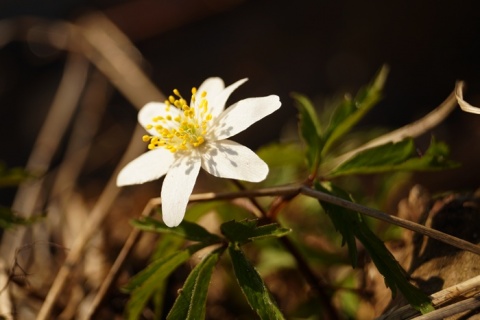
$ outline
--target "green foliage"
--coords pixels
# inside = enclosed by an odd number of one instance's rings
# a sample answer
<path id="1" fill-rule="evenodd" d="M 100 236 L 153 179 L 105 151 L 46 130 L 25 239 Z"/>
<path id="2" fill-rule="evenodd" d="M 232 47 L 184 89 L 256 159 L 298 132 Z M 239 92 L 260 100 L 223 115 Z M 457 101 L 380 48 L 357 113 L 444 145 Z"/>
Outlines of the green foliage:
<path id="1" fill-rule="evenodd" d="M 257 155 L 266 162 L 269 167 L 270 172 L 266 179 L 260 183 L 263 186 L 271 186 L 288 184 L 301 179 L 304 179 L 305 173 L 305 160 L 302 149 L 298 144 L 290 143 L 272 143 L 257 149 Z M 255 187 L 259 187 L 257 183 Z"/>
<path id="2" fill-rule="evenodd" d="M 396 294 L 396 289 L 400 290 L 409 303 L 418 310 L 424 313 L 434 310 L 430 300 L 424 293 L 414 286 L 407 280 L 408 276 L 403 269 L 383 243 L 370 229 L 363 219 L 361 214 L 320 200 L 320 203 L 331 219 L 337 229 L 342 235 L 344 244 L 346 242 L 348 246 L 352 265 L 355 267 L 357 260 L 357 251 L 355 238 L 359 240 L 369 254 L 378 270 L 385 278 L 386 284 L 391 290 L 394 297 Z M 344 199 L 351 200 L 351 197 L 344 191 L 330 184 L 327 188 L 316 182 L 315 189 Z"/>
<path id="3" fill-rule="evenodd" d="M 299 123 L 300 133 L 306 148 L 305 156 L 311 172 L 316 174 L 319 166 L 319 172 L 325 171 L 323 160 L 328 157 L 332 147 L 354 127 L 380 99 L 388 71 L 385 66 L 380 71 L 374 81 L 368 86 L 358 92 L 354 99 L 348 97 L 333 110 L 328 125 L 321 128 L 319 123 L 325 123 L 325 119 L 319 119 L 311 102 L 306 97 L 296 94 L 295 97 L 299 106 L 300 119 Z M 413 139 L 408 138 L 396 143 L 389 143 L 365 150 L 354 156 L 322 176 L 313 177 L 315 189 L 342 198 L 351 200 L 346 192 L 326 182 L 322 185 L 317 181 L 328 181 L 338 177 L 359 174 L 381 173 L 397 171 L 419 171 L 448 169 L 458 165 L 447 159 L 448 147 L 444 144 L 433 139 L 428 149 L 423 155 L 419 156 L 415 147 Z M 384 275 L 386 284 L 395 296 L 397 288 L 406 297 L 410 304 L 422 312 L 429 312 L 432 308 L 429 299 L 418 289 L 408 282 L 406 273 L 386 248 L 383 243 L 370 229 L 360 214 L 325 202 L 320 202 L 335 227 L 342 237 L 342 245 L 347 244 L 351 263 L 354 267 L 357 262 L 357 253 L 356 240 L 360 241 L 369 253 L 380 272 Z"/>
<path id="4" fill-rule="evenodd" d="M 132 221 L 134 226 L 143 230 L 164 234 L 163 238 L 155 255 L 156 259 L 148 267 L 132 278 L 124 290 L 132 294 L 126 308 L 127 319 L 137 319 L 150 299 L 157 300 L 156 311 L 157 317 L 161 312 L 162 298 L 165 291 L 166 279 L 173 271 L 188 260 L 195 251 L 215 243 L 221 244 L 224 240 L 218 236 L 210 233 L 196 223 L 184 221 L 176 228 L 168 228 L 160 221 L 150 218 L 144 218 Z M 211 253 L 198 264 L 187 278 L 181 291 L 166 319 L 197 319 L 204 318 L 208 286 L 215 264 L 227 246 L 223 244 L 220 248 Z M 230 244 L 240 245 L 252 241 L 268 238 L 277 238 L 285 235 L 291 230 L 280 227 L 277 223 L 257 226 L 258 220 L 245 220 L 240 222 L 230 221 L 221 225 L 221 230 Z M 201 242 L 182 250 L 178 250 L 182 242 L 174 241 L 174 239 L 179 239 Z M 264 285 L 259 293 L 263 296 L 268 294 Z M 273 310 L 269 309 L 257 311 L 257 312 L 269 314 Z M 240 263 L 240 272 L 245 272 L 245 266 Z M 238 266 L 238 261 L 232 262 L 234 266 Z M 253 294 L 251 290 L 247 290 L 249 295 Z M 253 288 L 254 291 L 260 288 Z"/>
<path id="5" fill-rule="evenodd" d="M 296 168 L 300 167 L 304 163 L 304 158 L 301 152 L 301 148 L 297 144 L 289 143 L 272 143 L 259 148 L 256 152 L 258 156 L 268 164 L 270 168 L 273 167 L 285 168 L 287 166 L 293 166 Z"/>
<path id="6" fill-rule="evenodd" d="M 328 174 L 327 178 L 333 178 L 345 175 L 380 173 L 392 171 L 419 171 L 448 169 L 458 166 L 458 164 L 447 159 L 448 152 L 448 148 L 444 143 L 436 142 L 433 138 L 429 147 L 423 156 L 419 157 L 417 153 L 413 139 L 408 138 L 396 143 L 389 143 L 372 148 L 359 153 L 344 163 Z"/>
<path id="7" fill-rule="evenodd" d="M 320 136 L 321 128 L 318 120 L 318 116 L 310 100 L 304 96 L 299 94 L 293 94 L 292 96 L 296 99 L 299 112 L 299 128 L 300 134 L 305 144 L 305 152 L 307 165 L 310 171 L 315 173 L 320 161 L 320 152 L 322 145 L 322 140 Z"/>
<path id="8" fill-rule="evenodd" d="M 0 206 L 0 229 L 9 229 L 19 225 L 29 225 L 36 222 L 40 219 L 39 217 L 25 218 L 20 217 L 13 212 L 10 208 L 2 206 Z"/>
<path id="9" fill-rule="evenodd" d="M 388 73 L 388 69 L 385 65 L 379 72 L 374 81 L 367 87 L 359 91 L 354 100 L 346 96 L 345 100 L 334 112 L 328 127 L 325 132 L 323 138 L 325 142 L 322 151 L 322 155 L 326 155 L 337 140 L 345 134 L 366 115 L 381 98 L 381 93 Z"/>
<path id="10" fill-rule="evenodd" d="M 160 233 L 165 233 L 174 234 L 178 236 L 182 237 L 188 240 L 201 242 L 208 243 L 216 243 L 222 240 L 216 235 L 209 232 L 201 226 L 195 223 L 184 220 L 179 226 L 172 228 L 168 227 L 161 222 L 155 219 L 148 217 L 144 217 L 144 218 L 133 220 L 132 223 L 134 226 L 142 230 Z"/>
<path id="11" fill-rule="evenodd" d="M 19 184 L 25 180 L 32 177 L 32 175 L 23 169 L 18 167 L 12 168 L 8 168 L 4 163 L 0 162 L 0 188 L 15 186 Z M 19 225 L 29 225 L 37 221 L 38 221 L 38 217 L 28 218 L 24 218 L 20 217 L 11 209 L 7 207 L 0 205 L 0 229 L 9 229 Z"/>
<path id="12" fill-rule="evenodd" d="M 229 246 L 229 252 L 232 262 L 236 278 L 249 304 L 261 319 L 285 319 L 266 287 L 261 277 L 255 269 L 249 262 L 236 244 L 232 243 Z"/>
<path id="13" fill-rule="evenodd" d="M 207 292 L 212 273 L 217 262 L 220 256 L 221 251 L 215 251 L 210 254 L 201 261 L 192 271 L 186 280 L 184 285 L 171 310 L 167 317 L 167 320 L 183 319 L 188 320 L 202 319 L 205 317 L 206 309 Z"/>
<path id="14" fill-rule="evenodd" d="M 230 242 L 234 242 L 239 244 L 243 244 L 251 241 L 268 238 L 274 237 L 276 238 L 284 236 L 290 232 L 290 229 L 280 227 L 277 223 L 273 223 L 261 226 L 257 226 L 258 220 L 244 220 L 239 222 L 235 221 L 224 222 L 221 226 L 221 231 Z"/>
<path id="15" fill-rule="evenodd" d="M 158 241 L 155 250 L 150 258 L 151 262 L 172 254 L 180 250 L 183 245 L 184 245 L 185 241 L 184 239 L 172 234 L 165 234 L 161 237 L 161 241 Z M 164 308 L 165 297 L 167 290 L 167 279 L 164 280 L 157 283 L 157 287 L 154 291 L 151 298 L 155 315 L 155 319 L 162 319 L 162 315 Z"/>
<path id="16" fill-rule="evenodd" d="M 321 206 L 323 207 L 325 212 L 330 218 L 335 228 L 342 236 L 342 246 L 347 244 L 349 250 L 350 260 L 353 267 L 356 267 L 358 257 L 355 237 L 355 233 L 357 228 L 364 223 L 361 215 L 357 213 L 352 214 L 349 210 L 336 206 L 326 202 L 320 201 Z M 322 192 L 338 196 L 339 193 L 346 195 L 343 191 L 329 183 L 326 187 L 316 181 L 314 187 L 315 189 Z M 346 198 L 351 201 L 348 196 Z"/>
<path id="17" fill-rule="evenodd" d="M 0 188 L 5 187 L 16 186 L 27 179 L 32 177 L 34 176 L 23 169 L 18 167 L 12 168 L 8 168 L 4 163 L 0 162 Z"/>
<path id="18" fill-rule="evenodd" d="M 256 268 L 260 274 L 265 275 L 271 274 L 280 269 L 294 269 L 296 266 L 296 261 L 288 251 L 286 251 L 284 247 L 278 243 L 275 238 L 270 239 L 262 241 L 257 243 L 256 250 L 258 247 L 258 255 L 256 258 Z"/>
<path id="19" fill-rule="evenodd" d="M 177 251 L 169 255 L 154 261 L 146 268 L 130 280 L 127 286 L 123 289 L 132 294 L 126 308 L 127 318 L 130 319 L 138 319 L 145 306 L 155 292 L 162 287 L 165 279 L 177 268 L 188 260 L 193 253 L 206 246 L 202 244 L 191 246 L 181 251 Z"/>
<path id="20" fill-rule="evenodd" d="M 296 101 L 299 111 L 299 129 L 301 137 L 305 145 L 305 155 L 308 167 L 311 173 L 316 173 L 321 161 L 328 153 L 336 142 L 353 128 L 381 98 L 381 91 L 384 85 L 388 71 L 387 67 L 383 67 L 378 74 L 374 81 L 367 87 L 359 91 L 354 100 L 347 96 L 342 103 L 335 108 L 328 124 L 322 132 L 321 122 L 313 104 L 307 97 L 296 93 L 292 95 Z"/>
<path id="21" fill-rule="evenodd" d="M 307 258 L 306 264 L 315 266 L 317 272 L 321 273 L 339 265 L 351 265 L 355 267 L 358 259 L 357 242 L 361 243 L 384 278 L 393 295 L 400 291 L 410 304 L 423 313 L 433 310 L 429 298 L 409 282 L 407 274 L 386 247 L 381 239 L 371 230 L 367 221 L 360 213 L 322 201 L 319 202 L 327 215 L 317 215 L 318 207 L 315 199 L 299 199 L 291 204 L 296 214 L 291 217 L 280 215 L 276 224 L 267 219 L 245 220 L 249 210 L 232 202 L 216 200 L 191 206 L 186 215 L 188 220 L 173 228 L 166 227 L 162 222 L 151 218 L 143 218 L 133 221 L 133 225 L 141 230 L 163 234 L 160 245 L 151 264 L 132 279 L 125 289 L 131 293 L 131 298 L 127 306 L 128 319 L 138 318 L 149 300 L 154 300 L 156 316 L 160 319 L 166 287 L 166 279 L 173 271 L 188 260 L 194 252 L 209 245 L 216 244 L 217 249 L 207 254 L 188 276 L 166 319 L 197 319 L 205 317 L 209 283 L 216 265 L 225 261 L 221 257 L 227 247 L 233 268 L 233 273 L 249 305 L 261 319 L 280 319 L 284 318 L 258 272 L 245 256 L 245 250 L 254 250 L 257 267 L 263 272 L 273 274 L 281 268 L 294 268 L 298 266 L 298 256 L 302 255 Z M 352 200 L 349 193 L 332 184 L 332 180 L 349 183 L 350 192 L 358 179 L 354 175 L 435 170 L 452 168 L 458 165 L 448 159 L 448 146 L 433 139 L 423 155 L 419 155 L 411 137 L 395 143 L 388 143 L 359 152 L 334 168 L 336 157 L 349 146 L 368 139 L 375 135 L 371 132 L 368 138 L 355 136 L 355 141 L 349 143 L 348 136 L 353 134 L 352 129 L 373 107 L 381 98 L 388 71 L 384 66 L 371 84 L 362 89 L 352 98 L 348 96 L 334 107 L 329 114 L 317 112 L 311 100 L 298 93 L 292 94 L 299 111 L 299 134 L 304 146 L 292 143 L 275 143 L 261 148 L 257 153 L 269 166 L 270 174 L 260 186 L 270 186 L 286 184 L 300 180 L 317 190 L 343 199 Z M 353 271 L 334 285 L 353 289 L 326 293 L 339 299 L 346 316 L 354 317 L 360 299 L 355 291 L 356 279 Z M 213 209 L 224 222 L 220 226 L 221 236 L 211 233 L 195 222 L 203 215 Z M 290 237 L 299 255 L 294 255 L 278 243 L 277 239 L 291 233 L 291 229 L 282 225 L 289 217 L 292 222 L 284 224 L 296 231 Z M 339 240 L 340 235 L 348 250 L 348 258 L 345 250 L 331 250 L 331 242 Z M 283 205 L 292 200 L 286 196 L 275 199 Z M 199 243 L 182 249 L 187 240 Z M 274 201 L 269 204 L 273 207 L 278 203 Z M 332 230 L 330 220 L 337 231 Z M 315 244 L 307 243 L 306 239 Z"/>

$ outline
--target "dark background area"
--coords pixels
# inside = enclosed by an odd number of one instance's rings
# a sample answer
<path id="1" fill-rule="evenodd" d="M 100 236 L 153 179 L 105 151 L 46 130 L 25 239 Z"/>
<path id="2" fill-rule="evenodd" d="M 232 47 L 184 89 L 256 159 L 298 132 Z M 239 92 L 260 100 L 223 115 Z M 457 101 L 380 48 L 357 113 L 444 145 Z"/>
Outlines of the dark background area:
<path id="1" fill-rule="evenodd" d="M 295 120 L 296 112 L 290 93 L 294 91 L 303 93 L 314 99 L 346 92 L 354 92 L 369 81 L 385 62 L 390 68 L 384 99 L 360 125 L 396 128 L 417 119 L 441 103 L 453 89 L 456 79 L 467 81 L 466 99 L 475 105 L 480 105 L 480 6 L 477 1 L 316 1 L 310 0 L 288 1 L 261 0 L 225 1 L 221 9 L 216 1 L 160 1 L 10 1 L 0 3 L 0 18 L 6 19 L 29 15 L 73 21 L 90 10 L 101 10 L 131 38 L 147 62 L 146 70 L 156 85 L 167 93 L 175 87 L 186 93 L 191 86 L 197 86 L 208 76 L 220 76 L 228 84 L 245 77 L 251 79 L 232 96 L 232 101 L 251 96 L 278 94 L 283 102 L 281 110 L 234 139 L 254 148 L 278 138 L 286 124 Z M 10 166 L 24 165 L 61 76 L 65 54 L 54 50 L 39 49 L 23 42 L 4 42 L 0 23 L 0 158 Z M 418 180 L 434 190 L 473 189 L 478 187 L 480 148 L 480 117 L 456 110 L 447 121 L 430 133 L 450 144 L 453 158 L 465 164 L 462 168 L 445 172 L 418 175 Z M 116 94 L 109 107 L 111 117 L 124 120 L 126 133 L 133 129 L 137 112 L 120 94 Z M 420 142 L 423 149 L 428 135 Z"/>

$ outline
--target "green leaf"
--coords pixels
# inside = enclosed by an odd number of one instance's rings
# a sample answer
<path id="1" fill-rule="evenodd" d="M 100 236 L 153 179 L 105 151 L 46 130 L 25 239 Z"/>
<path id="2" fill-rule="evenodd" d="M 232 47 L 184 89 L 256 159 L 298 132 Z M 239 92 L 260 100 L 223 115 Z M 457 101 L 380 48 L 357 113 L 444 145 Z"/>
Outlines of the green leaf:
<path id="1" fill-rule="evenodd" d="M 448 159 L 450 151 L 448 145 L 440 141 L 438 143 L 432 136 L 431 142 L 429 147 L 424 154 L 419 158 L 412 160 L 410 164 L 411 170 L 439 170 L 455 168 L 460 166 L 460 164 L 454 161 Z"/>
<path id="2" fill-rule="evenodd" d="M 242 291 L 251 307 L 258 315 L 262 319 L 285 319 L 275 302 L 271 296 L 262 279 L 253 266 L 248 261 L 240 249 L 235 246 L 232 242 L 229 247 L 229 251 L 233 266 L 235 275 Z"/>
<path id="3" fill-rule="evenodd" d="M 417 171 L 438 170 L 456 167 L 458 164 L 447 159 L 448 153 L 448 147 L 444 144 L 433 139 L 429 147 L 423 156 L 419 157 L 417 153 L 413 139 L 408 138 L 396 143 L 389 143 L 363 151 L 342 164 L 326 177 L 331 178 L 346 175 L 380 173 L 392 171 Z"/>
<path id="4" fill-rule="evenodd" d="M 165 224 L 157 220 L 150 217 L 143 217 L 145 218 L 136 219 L 132 221 L 133 226 L 145 231 L 158 232 L 156 233 L 174 234 L 192 241 L 195 241 L 207 243 L 213 243 L 220 242 L 221 238 L 216 235 L 209 232 L 201 226 L 195 223 L 184 220 L 182 222 L 179 226 L 171 228 L 166 226 Z"/>
<path id="5" fill-rule="evenodd" d="M 127 319 L 138 319 L 146 304 L 159 287 L 163 286 L 163 281 L 178 267 L 189 259 L 193 253 L 206 246 L 204 245 L 196 245 L 188 247 L 184 250 L 176 252 L 170 255 L 154 261 L 145 269 L 135 276 L 123 289 L 132 293 L 126 307 Z"/>
<path id="6" fill-rule="evenodd" d="M 280 227 L 277 223 L 273 223 L 257 227 L 258 220 L 245 220 L 237 222 L 233 220 L 226 222 L 221 225 L 221 231 L 229 241 L 234 242 L 241 244 L 248 242 L 257 240 L 262 239 L 275 237 L 276 238 L 281 237 L 292 231 L 287 228 Z"/>
<path id="7" fill-rule="evenodd" d="M 212 273 L 223 249 L 214 251 L 202 260 L 192 271 L 187 278 L 182 289 L 167 317 L 167 320 L 185 319 L 187 320 L 204 319 L 206 310 L 207 293 Z"/>
<path id="8" fill-rule="evenodd" d="M 333 114 L 328 127 L 325 132 L 324 136 L 325 142 L 321 153 L 322 157 L 328 153 L 335 142 L 344 135 L 367 114 L 376 103 L 380 100 L 382 91 L 388 72 L 388 68 L 383 66 L 372 83 L 368 86 L 358 92 L 356 97 L 353 100 L 347 97 L 343 103 L 337 108 Z"/>
<path id="9" fill-rule="evenodd" d="M 311 172 L 315 172 L 320 162 L 320 151 L 322 142 L 320 134 L 321 130 L 316 111 L 309 99 L 302 95 L 295 93 L 291 96 L 296 100 L 299 111 L 299 128 L 300 134 L 305 144 L 306 150 L 305 149 L 306 155 L 307 165 L 310 171 Z"/>
<path id="10" fill-rule="evenodd" d="M 19 225 L 29 225 L 38 221 L 41 217 L 24 218 L 20 217 L 13 212 L 10 208 L 2 206 L 0 206 L 0 229 L 9 229 Z"/>
<path id="11" fill-rule="evenodd" d="M 354 268 L 357 264 L 357 250 L 355 236 L 355 230 L 362 222 L 362 216 L 358 213 L 353 213 L 346 209 L 323 201 L 319 201 L 325 212 L 330 218 L 335 228 L 342 236 L 342 246 L 347 244 L 351 263 Z M 344 198 L 351 200 L 347 194 L 336 188 L 331 184 L 326 184 L 326 187 L 316 181 L 314 188 L 319 191 L 333 195 L 337 195 L 341 192 Z"/>
<path id="12" fill-rule="evenodd" d="M 27 179 L 30 178 L 34 177 L 32 174 L 26 171 L 22 168 L 16 167 L 12 168 L 8 168 L 5 164 L 0 162 L 0 187 L 4 187 L 15 186 Z"/>
<path id="13" fill-rule="evenodd" d="M 258 189 L 259 186 L 266 186 L 270 187 L 278 185 L 283 185 L 304 179 L 305 176 L 306 166 L 304 154 L 302 146 L 297 143 L 272 143 L 259 148 L 256 152 L 259 157 L 266 162 L 269 168 L 269 173 L 266 179 L 259 184 L 256 184 Z"/>
<path id="14" fill-rule="evenodd" d="M 419 289 L 413 285 L 408 280 L 408 275 L 384 244 L 368 227 L 364 222 L 356 231 L 356 235 L 358 239 L 363 245 L 380 273 L 385 277 L 385 283 L 391 290 L 394 296 L 397 288 L 412 306 L 423 314 L 434 310 L 430 298 Z"/>
<path id="15" fill-rule="evenodd" d="M 181 250 L 180 248 L 184 245 L 186 239 L 184 239 L 172 234 L 164 234 L 161 238 L 157 243 L 156 247 L 153 253 L 150 257 L 151 262 Z M 154 319 L 163 319 L 162 314 L 164 310 L 165 299 L 165 295 L 167 291 L 167 285 L 168 279 L 164 279 L 164 280 L 157 283 L 157 287 L 154 292 L 151 299 L 153 306 L 153 310 L 155 315 Z"/>
<path id="16" fill-rule="evenodd" d="M 304 163 L 304 159 L 301 151 L 302 151 L 301 147 L 296 143 L 270 143 L 259 148 L 256 152 L 258 156 L 268 164 L 269 168 L 276 167 L 284 168 L 285 166 L 289 166 L 300 167 Z"/>
<path id="17" fill-rule="evenodd" d="M 419 289 L 409 282 L 407 274 L 384 244 L 370 229 L 359 213 L 344 208 L 320 201 L 322 206 L 332 220 L 334 224 L 348 244 L 349 251 L 354 250 L 350 254 L 352 261 L 352 265 L 355 266 L 357 261 L 355 238 L 359 240 L 369 254 L 378 270 L 385 278 L 386 284 L 391 290 L 394 297 L 398 289 L 412 306 L 421 312 L 426 313 L 434 309 L 429 298 Z M 316 182 L 315 189 L 344 199 L 351 200 L 351 198 L 345 191 L 330 184 L 328 189 L 324 187 L 320 184 Z"/>

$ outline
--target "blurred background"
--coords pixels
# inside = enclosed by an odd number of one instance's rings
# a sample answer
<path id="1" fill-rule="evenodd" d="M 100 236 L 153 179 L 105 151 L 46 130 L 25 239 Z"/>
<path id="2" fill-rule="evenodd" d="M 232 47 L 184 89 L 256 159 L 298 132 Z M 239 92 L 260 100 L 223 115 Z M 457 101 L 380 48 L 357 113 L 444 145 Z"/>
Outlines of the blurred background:
<path id="1" fill-rule="evenodd" d="M 310 97 L 320 111 L 331 98 L 355 92 L 372 80 L 378 70 L 386 63 L 390 68 L 383 99 L 358 126 L 363 129 L 375 128 L 394 129 L 416 120 L 435 108 L 451 93 L 457 80 L 466 80 L 466 101 L 480 107 L 480 4 L 473 0 L 459 2 L 427 0 L 423 1 L 245 0 L 151 0 L 125 1 L 103 0 L 78 1 L 2 0 L 0 7 L 0 161 L 11 167 L 30 165 L 41 173 L 49 172 L 38 192 L 23 193 L 33 204 L 19 208 L 26 200 L 16 199 L 19 213 L 42 215 L 47 212 L 45 238 L 68 249 L 90 216 L 91 210 L 127 147 L 136 124 L 137 111 L 145 102 L 162 98 L 152 83 L 167 96 L 175 88 L 185 93 L 208 77 L 221 76 L 227 85 L 247 76 L 250 80 L 232 95 L 231 102 L 248 97 L 278 94 L 284 104 L 279 111 L 236 136 L 235 140 L 254 149 L 273 141 L 294 138 L 297 111 L 290 94 L 297 91 Z M 419 152 L 425 151 L 432 136 L 451 145 L 451 158 L 463 164 L 460 168 L 447 171 L 416 174 L 413 181 L 425 185 L 431 192 L 472 191 L 479 187 L 480 167 L 480 116 L 464 113 L 458 108 L 440 125 L 417 140 Z M 128 219 L 139 214 L 149 198 L 159 196 L 159 181 L 150 184 L 121 189 L 124 196 L 118 198 L 108 221 L 102 225 L 105 247 L 104 254 L 84 264 L 99 267 L 99 261 L 113 261 L 130 231 Z M 54 272 L 63 262 L 65 252 L 57 248 L 38 254 L 45 259 L 32 265 L 36 277 L 42 278 L 41 270 L 47 273 L 37 291 L 41 301 L 50 287 Z M 150 239 L 128 263 L 128 273 L 120 283 L 143 267 L 152 247 Z M 88 293 L 103 280 L 102 273 L 94 272 L 90 283 L 80 278 L 79 285 Z M 11 205 L 16 189 L 1 189 L 0 205 Z M 120 295 L 119 301 L 113 299 L 109 306 L 120 314 L 126 298 Z M 19 245 L 3 239 L 3 252 L 16 250 Z M 44 124 L 53 104 L 60 107 L 53 114 L 50 128 Z M 40 132 L 49 131 L 48 139 L 38 142 Z M 140 66 L 147 78 L 140 73 L 136 65 Z M 38 311 L 37 300 L 31 310 Z M 29 159 L 33 149 L 36 156 Z"/>
<path id="2" fill-rule="evenodd" d="M 231 98 L 279 94 L 283 103 L 282 110 L 236 139 L 254 148 L 279 137 L 286 124 L 295 118 L 296 111 L 289 95 L 293 91 L 303 93 L 314 99 L 352 92 L 369 82 L 383 64 L 391 66 L 384 99 L 361 125 L 368 126 L 398 127 L 418 118 L 434 108 L 451 92 L 457 79 L 467 81 L 466 99 L 473 104 L 480 101 L 480 10 L 477 1 L 463 1 L 459 3 L 448 1 L 327 1 L 230 0 L 84 1 L 4 1 L 0 5 L 0 135 L 1 159 L 10 166 L 23 166 L 60 80 L 65 61 L 65 52 L 30 41 L 18 41 L 7 22 L 17 21 L 19 17 L 39 17 L 48 21 L 65 20 L 73 22 L 92 11 L 102 11 L 134 44 L 143 58 L 144 69 L 155 85 L 168 94 L 175 87 L 184 92 L 210 76 L 220 76 L 228 84 L 245 77 L 251 79 Z M 439 189 L 473 188 L 477 186 L 480 130 L 480 117 L 456 110 L 446 123 L 435 129 L 433 134 L 451 145 L 454 158 L 464 163 L 463 169 L 436 175 L 420 176 L 424 183 Z M 127 139 L 135 123 L 136 111 L 121 93 L 114 91 L 107 113 L 116 125 L 123 126 L 124 135 L 119 135 L 118 140 Z"/>

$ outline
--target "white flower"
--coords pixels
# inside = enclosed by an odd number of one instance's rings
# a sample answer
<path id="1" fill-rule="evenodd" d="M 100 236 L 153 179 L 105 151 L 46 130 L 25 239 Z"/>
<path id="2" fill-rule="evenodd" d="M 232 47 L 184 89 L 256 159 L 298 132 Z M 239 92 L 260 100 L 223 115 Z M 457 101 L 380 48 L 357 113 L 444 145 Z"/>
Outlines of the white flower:
<path id="1" fill-rule="evenodd" d="M 227 139 L 278 109 L 281 105 L 279 97 L 274 95 L 263 97 L 244 99 L 225 109 L 225 104 L 231 93 L 248 79 L 243 79 L 225 88 L 223 80 L 219 78 L 208 78 L 197 90 L 193 87 L 190 106 L 177 90 L 173 91 L 176 96 L 170 96 L 166 103 L 152 102 L 145 105 L 138 114 L 139 123 L 149 132 L 143 138 L 150 150 L 129 163 L 122 169 L 117 178 L 117 185 L 121 186 L 144 183 L 165 176 L 161 192 L 163 219 L 166 225 L 172 227 L 179 225 L 182 220 L 199 171 L 201 167 L 213 176 L 256 182 L 262 181 L 268 175 L 268 166 L 249 148 Z"/>

